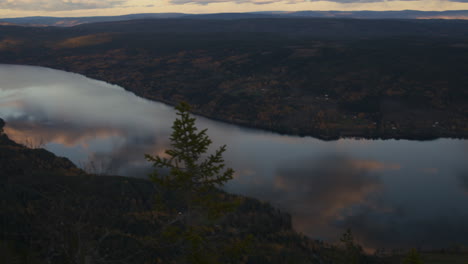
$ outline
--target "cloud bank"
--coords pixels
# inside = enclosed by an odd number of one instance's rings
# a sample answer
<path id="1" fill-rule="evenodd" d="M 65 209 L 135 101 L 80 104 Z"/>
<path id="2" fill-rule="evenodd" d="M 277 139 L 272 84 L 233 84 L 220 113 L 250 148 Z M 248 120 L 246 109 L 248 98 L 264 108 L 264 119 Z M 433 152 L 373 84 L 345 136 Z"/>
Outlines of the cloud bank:
<path id="1" fill-rule="evenodd" d="M 0 17 L 7 18 L 37 16 L 72 17 L 95 16 L 110 16 L 143 13 L 172 13 L 172 12 L 193 14 L 253 12 L 264 11 L 284 11 L 289 12 L 310 10 L 317 11 L 328 11 L 332 10 L 343 11 L 358 11 L 362 10 L 381 11 L 415 10 L 428 11 L 468 10 L 468 0 L 323 0 L 204 0 L 89 0 L 0 0 Z"/>
<path id="2" fill-rule="evenodd" d="M 112 8 L 121 5 L 127 1 L 121 0 L 0 0 L 0 9 L 22 10 L 29 11 L 35 11 L 39 10 L 48 11 L 61 11 L 72 10 L 93 9 Z"/>
<path id="3" fill-rule="evenodd" d="M 165 0 L 161 1 L 164 5 L 155 5 L 156 0 L 139 1 L 135 0 L 0 0 L 0 10 L 35 11 L 47 11 L 51 12 L 64 11 L 122 8 L 139 6 L 145 8 L 164 7 L 185 5 L 206 6 L 210 4 L 217 4 L 228 3 L 238 5 L 285 5 L 290 6 L 301 5 L 306 5 L 316 3 L 357 4 L 400 2 L 414 2 L 424 4 L 433 5 L 435 0 L 345 0 L 329 0 L 325 1 L 315 0 Z M 468 3 L 468 0 L 440 0 L 435 2 L 444 3 L 456 2 L 459 3 Z M 161 10 L 165 12 L 166 10 Z M 155 10 L 150 11 L 154 12 Z"/>
<path id="4" fill-rule="evenodd" d="M 411 0 L 329 0 L 325 1 L 317 0 L 168 0 L 170 4 L 176 5 L 191 4 L 202 5 L 206 5 L 216 3 L 223 3 L 227 2 L 239 4 L 253 4 L 260 5 L 276 3 L 285 3 L 293 5 L 296 4 L 310 3 L 319 2 L 330 2 L 342 4 L 353 4 L 378 3 L 380 2 L 385 3 L 394 1 L 399 2 L 397 1 L 419 2 L 423 2 L 425 1 Z M 453 2 L 468 3 L 468 0 L 446 0 L 440 2 Z"/>

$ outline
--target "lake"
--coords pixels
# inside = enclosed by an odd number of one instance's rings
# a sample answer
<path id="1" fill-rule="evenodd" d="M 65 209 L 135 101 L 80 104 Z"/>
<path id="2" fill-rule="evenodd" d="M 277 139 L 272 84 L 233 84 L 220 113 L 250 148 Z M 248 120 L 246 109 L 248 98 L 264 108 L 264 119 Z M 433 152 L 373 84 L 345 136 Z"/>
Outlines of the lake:
<path id="1" fill-rule="evenodd" d="M 447 247 L 458 244 L 468 244 L 468 140 L 442 139 L 428 141 L 343 139 L 328 142 L 309 137 L 286 136 L 266 131 L 245 128 L 197 117 L 197 128 L 208 128 L 208 134 L 213 140 L 213 149 L 226 143 L 228 149 L 225 155 L 226 163 L 236 171 L 235 179 L 225 186 L 227 191 L 262 199 L 291 214 L 295 229 L 315 239 L 335 242 L 346 228 L 351 228 L 358 240 L 368 248 Z M 58 155 L 67 157 L 76 164 L 98 174 L 113 174 L 144 178 L 150 170 L 150 164 L 144 159 L 144 154 L 162 154 L 167 147 L 175 112 L 172 107 L 138 97 L 122 88 L 76 74 L 40 67 L 0 65 L 0 116 L 7 121 L 6 133 L 14 140 L 32 147 L 43 147 Z"/>

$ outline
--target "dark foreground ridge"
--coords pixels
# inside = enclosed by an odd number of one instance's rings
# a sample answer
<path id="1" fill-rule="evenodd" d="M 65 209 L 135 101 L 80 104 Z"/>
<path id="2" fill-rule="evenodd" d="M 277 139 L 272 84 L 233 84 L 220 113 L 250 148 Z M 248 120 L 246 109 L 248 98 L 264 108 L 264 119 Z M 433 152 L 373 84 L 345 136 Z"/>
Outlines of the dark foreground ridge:
<path id="1" fill-rule="evenodd" d="M 0 255 L 2 263 L 45 264 L 83 263 L 88 264 L 127 263 L 132 264 L 151 263 L 186 263 L 178 261 L 186 253 L 183 248 L 168 244 L 160 232 L 163 225 L 158 219 L 158 215 L 164 215 L 166 211 L 154 209 L 155 187 L 149 180 L 116 176 L 98 176 L 88 174 L 78 168 L 67 159 L 58 157 L 43 149 L 29 149 L 9 139 L 2 131 L 4 123 L 0 118 Z M 347 264 L 351 263 L 368 264 L 400 264 L 405 257 L 401 254 L 369 255 L 356 254 L 357 245 L 351 240 L 344 240 L 344 246 L 339 247 L 313 240 L 297 233 L 291 228 L 291 217 L 267 204 L 254 199 L 219 192 L 226 199 L 235 199 L 241 203 L 237 209 L 220 220 L 217 232 L 221 238 L 217 247 L 231 246 L 248 237 L 249 243 L 238 250 L 228 251 L 221 263 L 279 263 Z M 466 264 L 467 255 L 466 251 L 443 251 L 423 253 L 424 264 Z"/>
<path id="2" fill-rule="evenodd" d="M 149 180 L 114 176 L 100 177 L 87 174 L 75 166 L 65 158 L 59 158 L 44 149 L 29 149 L 10 140 L 6 135 L 2 133 L 0 141 L 0 254 L 4 263 L 173 263 L 183 252 L 180 248 L 163 245 L 158 239 L 161 226 L 156 215 L 164 212 L 153 209 L 154 187 Z M 326 263 L 326 251 L 321 244 L 296 233 L 292 229 L 290 216 L 277 210 L 269 205 L 250 198 L 242 198 L 240 208 L 220 221 L 219 226 L 224 243 L 229 245 L 246 236 L 254 237 L 248 250 L 234 254 L 244 254 L 239 263 Z M 225 263 L 231 263 L 228 258 Z"/>
<path id="3" fill-rule="evenodd" d="M 73 72 L 121 86 L 142 97 L 175 105 L 182 101 L 190 102 L 195 113 L 221 121 L 289 134 L 308 135 L 326 139 L 346 137 L 416 139 L 432 139 L 441 137 L 468 138 L 468 25 L 468 21 L 454 20 L 378 20 L 291 18 L 258 18 L 225 20 L 201 19 L 152 19 L 85 24 L 68 28 L 35 28 L 8 26 L 0 26 L 0 63 L 38 65 Z"/>

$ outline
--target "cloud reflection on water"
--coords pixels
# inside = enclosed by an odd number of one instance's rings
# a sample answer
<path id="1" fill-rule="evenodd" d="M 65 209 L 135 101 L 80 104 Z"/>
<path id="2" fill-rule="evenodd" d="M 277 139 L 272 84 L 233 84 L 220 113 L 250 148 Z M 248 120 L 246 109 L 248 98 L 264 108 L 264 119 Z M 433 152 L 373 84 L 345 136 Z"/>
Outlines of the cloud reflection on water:
<path id="1" fill-rule="evenodd" d="M 28 141 L 31 141 L 35 145 L 45 144 L 51 142 L 57 143 L 66 146 L 71 147 L 79 145 L 87 146 L 89 141 L 96 139 L 104 139 L 119 136 L 123 136 L 123 132 L 118 129 L 106 127 L 88 127 L 69 125 L 57 125 L 59 124 L 47 125 L 30 122 L 19 122 L 10 120 L 7 125 L 5 131 L 11 139 L 19 143 L 24 144 Z"/>
<path id="2" fill-rule="evenodd" d="M 459 171 L 468 171 L 466 141 L 442 140 L 427 142 L 367 140 L 356 140 L 346 139 L 333 142 L 326 142 L 311 138 L 284 136 L 269 132 L 242 128 L 199 118 L 196 125 L 200 128 L 208 128 L 208 135 L 214 140 L 213 148 L 227 143 L 226 162 L 236 170 L 235 179 L 227 185 L 227 190 L 269 201 L 293 215 L 294 228 L 317 239 L 335 240 L 346 228 L 351 227 L 357 238 L 369 246 L 397 247 L 406 244 L 413 246 L 438 242 L 446 246 L 453 242 L 468 243 L 467 225 L 468 177 Z M 168 146 L 168 140 L 175 114 L 171 107 L 139 98 L 119 87 L 88 79 L 82 76 L 38 67 L 0 66 L 0 116 L 7 121 L 6 133 L 18 141 L 32 140 L 33 144 L 46 143 L 47 148 L 78 163 L 92 161 L 115 174 L 146 177 L 151 165 L 143 159 L 144 153 L 161 154 Z"/>
<path id="3" fill-rule="evenodd" d="M 81 157 L 71 152 L 68 156 L 79 166 L 95 173 L 109 173 L 123 175 L 144 177 L 149 173 L 150 164 L 144 160 L 144 153 L 161 155 L 168 146 L 168 134 L 164 134 L 157 136 L 153 134 L 135 133 L 121 129 L 109 127 L 86 127 L 77 125 L 59 124 L 42 124 L 31 122 L 26 122 L 15 120 L 9 121 L 5 130 L 9 137 L 17 142 L 30 147 L 46 147 L 49 143 L 61 145 L 71 149 L 81 149 L 86 152 L 86 158 Z"/>
<path id="4" fill-rule="evenodd" d="M 338 230 L 329 224 L 353 212 L 353 207 L 366 206 L 373 206 L 371 196 L 376 194 L 382 187 L 380 180 L 373 170 L 386 167 L 387 165 L 372 161 L 355 160 L 342 156 L 330 156 L 319 159 L 305 160 L 301 163 L 289 164 L 278 169 L 274 182 L 275 192 L 281 199 L 279 203 L 280 207 L 287 208 L 292 213 L 295 226 L 306 233 L 313 233 L 325 238 L 336 237 L 343 230 Z"/>

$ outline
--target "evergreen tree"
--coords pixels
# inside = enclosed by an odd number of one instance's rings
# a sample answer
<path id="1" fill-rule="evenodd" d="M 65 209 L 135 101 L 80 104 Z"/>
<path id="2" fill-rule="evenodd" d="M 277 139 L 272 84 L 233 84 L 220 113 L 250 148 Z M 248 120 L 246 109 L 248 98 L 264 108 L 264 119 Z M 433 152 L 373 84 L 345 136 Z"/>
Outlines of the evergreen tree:
<path id="1" fill-rule="evenodd" d="M 190 108 L 188 104 L 182 103 L 176 107 L 177 117 L 172 126 L 173 131 L 170 137 L 171 148 L 165 151 L 166 157 L 145 155 L 147 160 L 153 163 L 154 170 L 149 176 L 159 189 L 156 199 L 156 208 L 162 213 L 159 219 L 164 219 L 167 224 L 163 226 L 162 235 L 164 240 L 170 242 L 183 252 L 177 253 L 184 256 L 186 262 L 193 263 L 217 263 L 216 252 L 208 249 L 214 244 L 209 242 L 212 237 L 216 237 L 217 229 L 216 221 L 225 214 L 235 208 L 236 202 L 218 189 L 233 178 L 233 169 L 225 167 L 223 156 L 227 146 L 223 145 L 212 154 L 206 155 L 207 151 L 212 142 L 206 133 L 206 129 L 199 131 L 195 125 L 196 119 L 190 116 L 189 112 Z"/>
<path id="2" fill-rule="evenodd" d="M 205 159 L 201 160 L 202 156 L 206 153 L 208 148 L 212 142 L 206 134 L 207 129 L 198 132 L 195 123 L 196 118 L 190 117 L 189 110 L 191 109 L 187 103 L 181 103 L 176 108 L 178 117 L 174 122 L 172 127 L 173 131 L 170 138 L 172 149 L 164 151 L 170 158 L 164 158 L 157 156 L 146 155 L 147 160 L 153 162 L 153 166 L 157 168 L 165 168 L 170 170 L 169 174 L 162 175 L 156 170 L 149 176 L 153 181 L 159 184 L 175 188 L 191 190 L 196 192 L 208 189 L 215 186 L 219 187 L 231 179 L 234 172 L 230 167 L 223 171 L 225 166 L 222 155 L 226 149 L 226 145 L 221 146 L 214 154 L 210 155 Z"/>
<path id="3" fill-rule="evenodd" d="M 343 256 L 344 258 L 344 262 L 342 263 L 352 264 L 356 264 L 367 263 L 367 262 L 364 256 L 362 247 L 354 241 L 354 238 L 352 234 L 351 229 L 347 229 L 345 233 L 343 233 L 340 239 L 340 241 L 343 245 L 345 251 Z"/>

